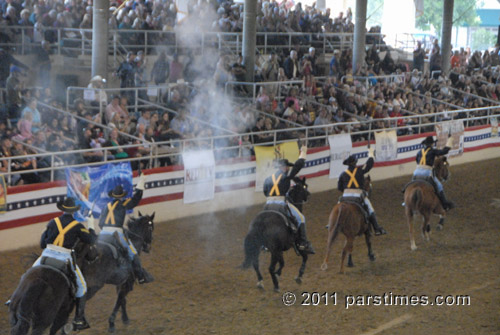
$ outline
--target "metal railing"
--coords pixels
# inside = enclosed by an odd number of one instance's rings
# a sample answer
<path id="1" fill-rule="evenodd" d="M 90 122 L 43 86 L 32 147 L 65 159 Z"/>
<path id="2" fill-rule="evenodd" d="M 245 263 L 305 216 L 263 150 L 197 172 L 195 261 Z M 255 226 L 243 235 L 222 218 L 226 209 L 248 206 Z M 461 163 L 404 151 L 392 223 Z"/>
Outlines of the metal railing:
<path id="1" fill-rule="evenodd" d="M 85 108 L 97 110 L 102 120 L 103 114 L 110 100 L 109 93 L 127 97 L 129 104 L 127 107 L 133 109 L 134 113 L 138 113 L 140 107 L 146 107 L 143 103 L 141 106 L 141 101 L 146 102 L 151 102 L 144 99 L 140 100 L 145 96 L 152 97 L 156 101 L 166 94 L 169 96 L 173 87 L 177 86 L 177 84 L 166 84 L 162 85 L 152 85 L 141 87 L 117 88 L 94 88 L 70 86 L 66 88 L 66 109 L 69 110 L 72 106 L 75 99 L 79 98 L 88 103 L 94 101 L 98 103 L 96 107 L 88 106 Z M 106 96 L 106 106 L 98 100 L 101 95 L 102 91 Z"/>
<path id="2" fill-rule="evenodd" d="M 390 75 L 368 76 L 353 76 L 353 80 L 356 81 L 364 82 L 367 89 L 368 88 L 374 85 L 378 82 L 383 81 L 390 83 L 396 82 L 405 83 L 406 74 L 392 74 Z M 345 82 L 346 76 L 341 77 L 341 82 Z M 375 81 L 375 83 L 372 82 Z"/>
<path id="3" fill-rule="evenodd" d="M 437 38 L 435 35 L 423 33 L 419 34 L 409 33 L 397 33 L 395 36 L 395 40 L 393 46 L 396 48 L 402 49 L 407 52 L 411 52 L 416 49 L 417 43 L 418 41 L 422 42 L 422 47 L 425 51 L 425 49 L 431 49 L 433 41 Z M 388 43 L 392 43 L 392 41 L 388 41 Z"/>
<path id="4" fill-rule="evenodd" d="M 203 55 L 207 49 L 229 50 L 236 54 L 242 50 L 243 33 L 216 32 L 204 31 L 194 34 L 183 32 L 180 28 L 179 32 L 166 32 L 157 30 L 111 29 L 109 33 L 109 55 L 115 57 L 126 50 L 142 50 L 149 54 L 156 48 L 168 48 L 177 53 L 181 49 L 191 49 Z M 14 41 L 0 43 L 0 47 L 9 48 L 21 54 L 29 53 L 39 46 L 41 41 L 45 39 L 52 43 L 55 53 L 59 55 L 90 55 L 92 46 L 92 29 L 41 27 L 36 32 L 34 27 L 28 26 L 6 26 L 1 28 L 1 31 L 7 32 L 14 37 Z M 318 53 L 331 53 L 335 50 L 342 50 L 352 47 L 354 37 L 354 33 L 313 33 L 291 32 L 256 32 L 256 47 L 263 54 L 267 54 L 272 50 L 290 50 L 298 46 L 306 50 L 311 45 L 316 48 Z M 366 33 L 367 39 L 376 43 L 368 43 L 367 46 L 373 44 L 380 46 L 385 45 L 383 41 L 383 35 L 378 33 Z"/>
<path id="5" fill-rule="evenodd" d="M 394 118 L 387 118 L 353 122 L 334 123 L 326 125 L 271 130 L 267 131 L 225 135 L 201 138 L 172 140 L 161 142 L 142 142 L 138 144 L 130 144 L 114 147 L 84 149 L 60 152 L 48 152 L 25 156 L 9 157 L 0 158 L 6 168 L 4 174 L 10 182 L 12 176 L 17 174 L 50 172 L 50 181 L 54 180 L 55 172 L 70 167 L 95 166 L 109 161 L 112 156 L 110 152 L 119 149 L 126 150 L 132 148 L 147 147 L 149 154 L 144 154 L 140 157 L 127 158 L 130 161 L 146 161 L 151 168 L 156 167 L 160 160 L 169 158 L 174 163 L 182 163 L 182 153 L 189 150 L 206 149 L 214 150 L 215 154 L 218 159 L 229 157 L 237 157 L 242 155 L 244 151 L 255 145 L 274 145 L 285 142 L 299 140 L 305 143 L 317 143 L 317 145 L 328 145 L 328 136 L 334 134 L 340 130 L 345 131 L 358 140 L 372 139 L 375 131 L 388 128 L 403 132 L 420 133 L 434 130 L 434 126 L 442 121 L 457 119 L 463 120 L 465 127 L 477 124 L 489 124 L 492 115 L 500 116 L 500 106 L 493 106 L 466 110 L 445 111 L 440 113 L 416 115 Z M 13 171 L 11 167 L 14 160 L 20 159 L 35 158 L 39 159 L 46 158 L 51 162 L 50 167 L 19 171 Z M 58 165 L 54 163 L 66 156 L 82 155 L 90 152 L 100 152 L 103 159 L 99 162 L 85 162 L 80 164 Z M 264 137 L 259 140 L 255 140 L 259 136 Z M 253 143 L 249 140 L 255 138 Z"/>
<path id="6" fill-rule="evenodd" d="M 226 96 L 233 96 L 236 94 L 235 89 L 239 87 L 241 88 L 238 90 L 240 98 L 241 97 L 251 98 L 252 102 L 255 102 L 259 94 L 260 88 L 265 88 L 267 92 L 275 95 L 277 99 L 281 99 L 283 93 L 287 93 L 289 89 L 293 86 L 298 86 L 304 88 L 305 83 L 304 80 L 286 80 L 288 81 L 264 82 L 245 82 L 229 81 L 225 83 L 224 88 L 224 92 Z M 249 86 L 249 90 L 245 89 Z"/>

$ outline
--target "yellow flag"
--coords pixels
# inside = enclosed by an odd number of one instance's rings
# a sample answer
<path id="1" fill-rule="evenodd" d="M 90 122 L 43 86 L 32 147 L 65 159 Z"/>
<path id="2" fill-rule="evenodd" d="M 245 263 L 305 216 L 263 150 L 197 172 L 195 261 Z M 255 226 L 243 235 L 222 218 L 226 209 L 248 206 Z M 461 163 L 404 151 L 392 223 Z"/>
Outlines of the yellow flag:
<path id="1" fill-rule="evenodd" d="M 0 213 L 5 213 L 7 210 L 7 188 L 4 177 L 3 175 L 0 175 Z"/>
<path id="2" fill-rule="evenodd" d="M 256 191 L 258 192 L 263 190 L 264 180 L 272 174 L 276 169 L 275 162 L 281 159 L 286 159 L 293 163 L 299 158 L 299 149 L 296 141 L 283 143 L 275 146 L 255 146 L 256 166 Z"/>

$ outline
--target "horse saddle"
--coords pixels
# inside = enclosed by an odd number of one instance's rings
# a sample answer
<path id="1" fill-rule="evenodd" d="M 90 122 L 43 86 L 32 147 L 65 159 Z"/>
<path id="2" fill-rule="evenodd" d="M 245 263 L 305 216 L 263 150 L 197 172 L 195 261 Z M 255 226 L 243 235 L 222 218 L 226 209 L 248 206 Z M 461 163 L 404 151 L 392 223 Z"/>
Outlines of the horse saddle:
<path id="1" fill-rule="evenodd" d="M 353 204 L 357 206 L 360 210 L 365 218 L 365 220 L 367 220 L 369 216 L 368 210 L 365 207 L 364 199 L 364 195 L 359 196 L 361 197 L 342 196 L 339 198 L 339 202 L 341 202 Z"/>
<path id="2" fill-rule="evenodd" d="M 73 297 L 76 292 L 76 278 L 73 272 L 71 263 L 69 261 L 65 261 L 50 257 L 43 256 L 40 261 L 40 267 L 49 268 L 57 272 L 63 276 L 66 280 L 71 293 Z"/>
<path id="3" fill-rule="evenodd" d="M 111 251 L 114 260 L 119 260 L 121 254 L 126 253 L 126 251 L 120 243 L 119 241 L 119 237 L 117 232 L 115 232 L 111 235 L 107 234 L 99 234 L 98 238 L 97 243 L 98 244 L 105 246 Z"/>
<path id="4" fill-rule="evenodd" d="M 434 190 L 437 194 L 437 186 L 434 181 L 433 177 L 429 176 L 414 176 L 411 181 L 406 184 L 402 190 L 402 193 L 404 193 L 407 187 L 417 182 L 424 182 L 428 184 L 433 187 Z"/>
<path id="5" fill-rule="evenodd" d="M 298 224 L 295 219 L 292 215 L 287 206 L 279 204 L 266 204 L 264 207 L 264 212 L 273 212 L 278 214 L 282 216 L 284 219 L 286 226 L 295 234 L 298 230 Z"/>

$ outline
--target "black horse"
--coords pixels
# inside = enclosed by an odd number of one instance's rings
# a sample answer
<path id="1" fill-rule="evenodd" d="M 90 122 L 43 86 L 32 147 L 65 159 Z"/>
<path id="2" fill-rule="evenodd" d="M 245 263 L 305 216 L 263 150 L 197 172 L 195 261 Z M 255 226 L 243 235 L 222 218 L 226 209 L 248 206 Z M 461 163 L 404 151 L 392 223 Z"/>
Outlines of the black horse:
<path id="1" fill-rule="evenodd" d="M 126 309 L 126 297 L 129 292 L 132 291 L 135 280 L 131 263 L 128 259 L 127 251 L 122 248 L 113 248 L 110 244 L 104 243 L 99 239 L 96 245 L 98 254 L 97 260 L 93 262 L 88 262 L 83 264 L 82 269 L 83 274 L 87 282 L 88 288 L 85 298 L 87 300 L 91 299 L 105 284 L 115 285 L 117 289 L 117 299 L 111 315 L 108 320 L 109 324 L 109 332 L 115 332 L 115 321 L 117 312 L 121 308 L 123 324 L 129 324 L 129 318 Z M 125 234 L 132 243 L 140 255 L 141 250 L 149 254 L 151 248 L 154 225 L 153 221 L 155 214 L 143 216 L 139 210 L 139 218 L 131 218 L 128 222 L 128 230 L 124 229 Z"/>
<path id="2" fill-rule="evenodd" d="M 276 211 L 272 211 L 264 210 L 258 214 L 256 218 L 251 222 L 249 232 L 246 237 L 244 242 L 245 260 L 241 267 L 247 268 L 253 265 L 257 275 L 258 281 L 257 286 L 263 289 L 262 276 L 259 269 L 259 256 L 262 245 L 269 250 L 271 254 L 271 262 L 269 267 L 269 271 L 273 282 L 275 291 L 279 291 L 279 285 L 278 278 L 281 274 L 284 264 L 283 252 L 295 246 L 297 235 L 287 225 L 287 220 L 284 215 Z M 307 200 L 310 194 L 305 176 L 303 179 L 296 178 L 294 180 L 296 184 L 289 192 L 286 199 L 293 204 L 302 212 L 302 206 Z M 303 260 L 298 275 L 295 279 L 297 283 L 301 284 L 308 257 L 305 252 L 300 251 L 296 248 Z M 275 271 L 277 262 L 280 267 Z"/>
<path id="3" fill-rule="evenodd" d="M 50 327 L 50 335 L 56 334 L 58 330 L 62 329 L 67 322 L 75 304 L 74 298 L 75 286 L 75 277 L 70 268 L 70 264 L 55 260 L 48 259 L 44 264 L 30 268 L 22 277 L 18 286 L 10 299 L 9 310 L 9 316 L 11 327 L 11 335 L 26 335 L 32 329 L 32 335 L 42 335 L 46 329 Z M 78 257 L 77 262 L 79 266 L 89 249 L 87 244 L 79 243 L 76 248 Z"/>

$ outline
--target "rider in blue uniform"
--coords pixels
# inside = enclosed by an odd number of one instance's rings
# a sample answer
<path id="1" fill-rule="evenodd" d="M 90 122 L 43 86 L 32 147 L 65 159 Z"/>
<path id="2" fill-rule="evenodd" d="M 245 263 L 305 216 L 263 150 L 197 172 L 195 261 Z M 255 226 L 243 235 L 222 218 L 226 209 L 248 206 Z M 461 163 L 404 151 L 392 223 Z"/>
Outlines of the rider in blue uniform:
<path id="1" fill-rule="evenodd" d="M 294 164 L 289 163 L 287 159 L 281 159 L 278 163 L 279 169 L 270 176 L 265 179 L 263 190 L 266 197 L 266 205 L 278 204 L 288 207 L 288 211 L 292 214 L 298 225 L 299 237 L 298 246 L 299 250 L 305 251 L 307 253 L 314 254 L 315 252 L 307 238 L 306 233 L 305 218 L 301 212 L 292 204 L 287 202 L 285 197 L 290 188 L 291 181 L 299 172 L 304 166 L 307 153 L 307 146 L 302 146 L 299 158 Z M 290 167 L 292 168 L 290 172 Z"/>
<path id="2" fill-rule="evenodd" d="M 447 200 L 445 196 L 442 184 L 433 173 L 433 169 L 434 161 L 436 157 L 448 154 L 449 151 L 453 145 L 453 137 L 448 138 L 447 142 L 444 148 L 440 150 L 433 147 L 436 142 L 431 135 L 429 136 L 422 142 L 423 148 L 417 153 L 416 158 L 417 166 L 413 174 L 413 179 L 425 177 L 431 178 L 434 181 L 438 197 L 444 209 L 447 210 L 454 208 L 455 206 L 453 202 Z"/>
<path id="3" fill-rule="evenodd" d="M 132 263 L 134 274 L 140 284 L 152 282 L 154 279 L 146 270 L 142 268 L 139 256 L 134 246 L 126 237 L 123 230 L 123 226 L 125 222 L 125 218 L 127 210 L 131 209 L 138 205 L 142 198 L 145 181 L 145 177 L 142 173 L 132 198 L 125 198 L 126 192 L 121 185 L 117 185 L 113 190 L 109 192 L 109 196 L 114 198 L 102 211 L 100 217 L 99 226 L 102 230 L 100 234 L 107 235 L 111 235 L 115 232 L 118 233 L 120 244 L 127 250 L 129 258 Z"/>
<path id="4" fill-rule="evenodd" d="M 94 230 L 94 219 L 90 214 L 87 221 L 89 230 L 81 223 L 74 219 L 73 214 L 80 209 L 80 205 L 75 205 L 75 200 L 72 198 L 67 198 L 57 204 L 57 208 L 64 212 L 64 214 L 51 220 L 48 224 L 46 229 L 42 235 L 40 243 L 42 249 L 44 249 L 41 255 L 33 265 L 34 266 L 40 265 L 45 257 L 56 259 L 71 263 L 71 267 L 75 274 L 77 289 L 75 294 L 76 300 L 76 314 L 74 322 L 74 326 L 75 330 L 82 330 L 90 327 L 84 317 L 84 305 L 82 297 L 86 294 L 87 288 L 86 282 L 78 265 L 73 262 L 72 251 L 78 241 L 90 244 L 94 243 L 97 237 Z"/>
<path id="5" fill-rule="evenodd" d="M 375 235 L 380 235 L 387 234 L 386 230 L 378 224 L 374 210 L 364 188 L 364 175 L 370 171 L 374 164 L 374 148 L 369 148 L 368 160 L 364 166 L 356 166 L 357 162 L 357 158 L 353 155 L 351 155 L 342 163 L 348 166 L 348 169 L 341 173 L 338 182 L 338 190 L 343 192 L 343 196 L 350 197 L 360 197 L 364 196 L 364 203 L 369 215 L 368 220 L 375 232 Z"/>

